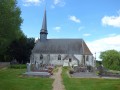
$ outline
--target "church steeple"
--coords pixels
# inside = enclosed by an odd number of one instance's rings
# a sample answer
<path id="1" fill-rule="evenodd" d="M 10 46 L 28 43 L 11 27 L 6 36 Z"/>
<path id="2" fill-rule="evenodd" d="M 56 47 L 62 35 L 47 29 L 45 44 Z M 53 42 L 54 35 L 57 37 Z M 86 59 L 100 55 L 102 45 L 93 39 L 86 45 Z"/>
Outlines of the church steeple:
<path id="1" fill-rule="evenodd" d="M 42 25 L 42 27 L 40 33 L 40 39 L 41 41 L 45 41 L 47 38 L 47 33 L 48 35 L 47 28 L 47 21 L 46 14 L 46 10 L 45 8 L 44 15 Z"/>

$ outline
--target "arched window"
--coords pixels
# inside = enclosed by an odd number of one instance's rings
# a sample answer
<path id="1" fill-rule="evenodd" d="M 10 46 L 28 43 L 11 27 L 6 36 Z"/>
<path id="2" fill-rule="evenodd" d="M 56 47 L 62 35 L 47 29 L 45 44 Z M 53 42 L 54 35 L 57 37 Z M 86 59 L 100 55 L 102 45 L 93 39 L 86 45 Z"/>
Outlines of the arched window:
<path id="1" fill-rule="evenodd" d="M 87 54 L 86 59 L 86 61 L 89 61 L 89 56 Z"/>
<path id="2" fill-rule="evenodd" d="M 61 60 L 61 55 L 58 55 L 58 60 Z"/>
<path id="3" fill-rule="evenodd" d="M 71 60 L 73 59 L 69 58 L 69 62 L 73 61 Z"/>
<path id="4" fill-rule="evenodd" d="M 41 53 L 40 58 L 41 61 L 43 59 L 43 55 Z"/>

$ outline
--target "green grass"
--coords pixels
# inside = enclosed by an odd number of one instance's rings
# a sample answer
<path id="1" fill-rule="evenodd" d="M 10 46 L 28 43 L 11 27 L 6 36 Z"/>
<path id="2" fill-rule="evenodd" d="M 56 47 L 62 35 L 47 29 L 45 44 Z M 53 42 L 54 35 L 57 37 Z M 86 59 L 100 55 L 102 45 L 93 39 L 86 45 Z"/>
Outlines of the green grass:
<path id="1" fill-rule="evenodd" d="M 53 70 L 54 73 L 58 72 L 58 66 L 56 66 Z"/>
<path id="2" fill-rule="evenodd" d="M 66 90 L 120 90 L 120 79 L 97 79 L 93 78 L 95 79 L 91 78 L 69 78 L 66 72 L 68 69 L 67 68 L 63 68 L 62 76 L 63 78 L 63 82 L 65 86 Z"/>
<path id="3" fill-rule="evenodd" d="M 52 90 L 52 87 L 53 79 L 48 78 L 32 77 L 23 77 L 21 74 L 25 72 L 25 69 L 12 69 L 8 68 L 10 69 L 0 69 L 0 90 Z"/>

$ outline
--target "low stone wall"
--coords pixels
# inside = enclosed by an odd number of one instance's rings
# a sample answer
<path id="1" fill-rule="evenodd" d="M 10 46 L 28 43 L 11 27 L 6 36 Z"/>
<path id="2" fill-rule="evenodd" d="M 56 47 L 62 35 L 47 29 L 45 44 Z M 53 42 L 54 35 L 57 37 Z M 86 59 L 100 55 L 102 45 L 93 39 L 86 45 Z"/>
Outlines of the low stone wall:
<path id="1" fill-rule="evenodd" d="M 10 65 L 10 62 L 0 62 L 0 68 L 7 67 Z"/>

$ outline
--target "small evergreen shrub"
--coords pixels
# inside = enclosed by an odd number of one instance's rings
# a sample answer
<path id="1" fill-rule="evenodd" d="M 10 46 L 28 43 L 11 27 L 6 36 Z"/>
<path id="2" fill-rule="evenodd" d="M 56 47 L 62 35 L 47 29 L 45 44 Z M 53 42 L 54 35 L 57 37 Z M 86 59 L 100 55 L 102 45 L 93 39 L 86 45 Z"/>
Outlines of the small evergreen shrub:
<path id="1" fill-rule="evenodd" d="M 72 70 L 70 70 L 69 73 L 72 74 L 75 72 Z"/>
<path id="2" fill-rule="evenodd" d="M 9 68 L 18 69 L 26 69 L 27 68 L 25 64 L 14 64 L 9 66 L 11 67 Z"/>

